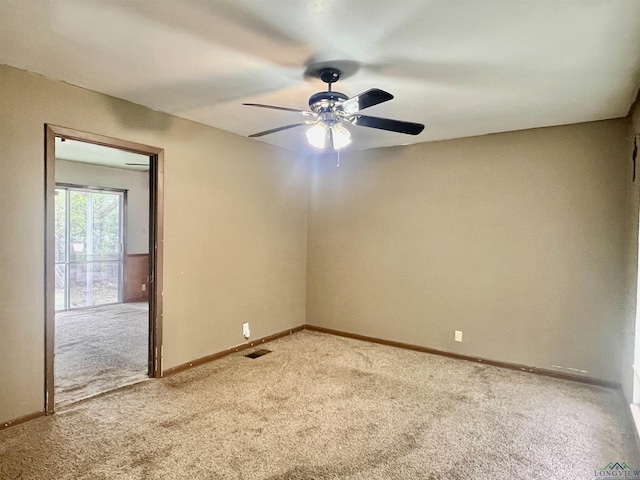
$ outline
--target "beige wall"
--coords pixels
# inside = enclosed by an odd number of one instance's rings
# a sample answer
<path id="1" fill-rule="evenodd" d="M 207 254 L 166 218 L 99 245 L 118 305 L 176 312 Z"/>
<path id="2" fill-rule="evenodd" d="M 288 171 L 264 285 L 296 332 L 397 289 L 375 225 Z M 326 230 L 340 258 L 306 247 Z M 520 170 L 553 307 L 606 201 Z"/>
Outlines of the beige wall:
<path id="1" fill-rule="evenodd" d="M 5 66 L 0 68 L 0 269 L 0 421 L 5 421 L 43 409 L 44 299 L 43 295 L 44 253 L 44 123 L 49 123 L 165 148 L 164 369 L 243 343 L 241 323 L 250 321 L 254 339 L 305 323 L 305 295 L 307 171 L 291 152 L 171 116 Z"/>
<path id="2" fill-rule="evenodd" d="M 61 160 L 56 159 L 55 176 L 57 182 L 79 185 L 104 187 L 127 190 L 126 233 L 126 254 L 141 254 L 148 253 L 149 239 L 148 235 L 149 225 L 149 173 L 122 169 L 112 168 L 84 163 Z"/>
<path id="3" fill-rule="evenodd" d="M 311 179 L 308 238 L 307 322 L 315 325 L 459 353 L 620 381 L 622 302 L 625 293 L 627 148 L 628 120 L 622 119 L 343 154 L 338 169 L 334 159 L 318 160 Z M 455 329 L 463 331 L 463 343 L 453 342 Z"/>
<path id="4" fill-rule="evenodd" d="M 629 125 L 628 159 L 627 217 L 627 282 L 627 287 L 624 305 L 623 342 L 621 350 L 621 380 L 625 396 L 628 401 L 640 402 L 640 389 L 636 388 L 635 395 L 633 391 L 634 376 L 633 367 L 635 349 L 640 349 L 640 336 L 636 336 L 637 283 L 638 275 L 638 223 L 640 191 L 640 157 L 637 161 L 635 182 L 631 183 L 633 164 L 631 160 L 633 148 L 633 139 L 635 135 L 640 135 L 640 105 L 637 101 L 635 107 L 631 113 Z"/>

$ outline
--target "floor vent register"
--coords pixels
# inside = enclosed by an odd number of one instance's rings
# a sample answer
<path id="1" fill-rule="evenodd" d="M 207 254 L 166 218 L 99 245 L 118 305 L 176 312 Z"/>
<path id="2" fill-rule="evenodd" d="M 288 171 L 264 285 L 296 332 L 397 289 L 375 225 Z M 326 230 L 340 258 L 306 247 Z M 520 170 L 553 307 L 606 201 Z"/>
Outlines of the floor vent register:
<path id="1" fill-rule="evenodd" d="M 260 349 L 246 355 L 245 356 L 252 359 L 258 358 L 269 353 L 271 353 L 271 351 L 266 349 Z"/>

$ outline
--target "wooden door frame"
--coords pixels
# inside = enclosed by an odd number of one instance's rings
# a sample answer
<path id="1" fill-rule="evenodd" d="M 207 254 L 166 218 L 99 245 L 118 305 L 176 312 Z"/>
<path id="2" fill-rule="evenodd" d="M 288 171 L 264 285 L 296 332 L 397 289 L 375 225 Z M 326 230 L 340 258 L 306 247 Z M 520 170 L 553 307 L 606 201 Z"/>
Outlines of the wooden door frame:
<path id="1" fill-rule="evenodd" d="M 163 222 L 164 200 L 164 150 L 160 148 L 59 126 L 49 124 L 45 124 L 45 349 L 45 414 L 53 414 L 55 409 L 54 386 L 55 314 L 55 138 L 57 137 L 116 148 L 144 155 L 150 157 L 149 188 L 149 341 L 148 376 L 154 378 L 162 377 L 162 323 L 163 305 L 162 301 L 163 283 Z"/>

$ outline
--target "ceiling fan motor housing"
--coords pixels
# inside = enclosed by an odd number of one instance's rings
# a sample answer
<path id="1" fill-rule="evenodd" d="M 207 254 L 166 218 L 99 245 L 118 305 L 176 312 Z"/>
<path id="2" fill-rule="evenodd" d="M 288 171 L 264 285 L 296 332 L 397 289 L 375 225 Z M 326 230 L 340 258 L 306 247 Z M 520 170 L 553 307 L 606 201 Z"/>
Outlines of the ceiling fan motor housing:
<path id="1" fill-rule="evenodd" d="M 319 114 L 322 110 L 328 109 L 333 107 L 336 103 L 345 101 L 350 97 L 340 92 L 333 92 L 327 91 L 325 92 L 319 92 L 311 96 L 309 100 L 309 106 L 312 111 Z"/>
<path id="2" fill-rule="evenodd" d="M 340 92 L 332 92 L 329 91 L 325 92 L 320 92 L 311 96 L 309 100 L 309 107 L 314 113 L 318 114 L 322 122 L 328 125 L 334 124 L 340 122 L 340 117 L 337 113 L 335 107 L 339 102 L 343 102 L 349 98 L 344 94 Z"/>

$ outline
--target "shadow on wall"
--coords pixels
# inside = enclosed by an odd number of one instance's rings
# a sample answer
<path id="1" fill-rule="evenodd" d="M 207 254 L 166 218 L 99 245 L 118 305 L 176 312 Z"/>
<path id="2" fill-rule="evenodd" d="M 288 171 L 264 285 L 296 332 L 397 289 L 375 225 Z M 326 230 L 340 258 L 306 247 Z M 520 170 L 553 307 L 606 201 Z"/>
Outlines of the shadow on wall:
<path id="1" fill-rule="evenodd" d="M 152 131 L 158 133 L 169 129 L 176 118 L 171 115 L 162 112 L 149 109 L 128 101 L 104 95 L 99 97 L 101 101 L 105 103 L 115 118 L 119 119 L 120 125 L 126 129 L 139 131 L 142 130 Z"/>

